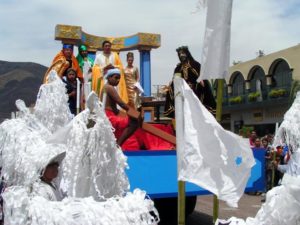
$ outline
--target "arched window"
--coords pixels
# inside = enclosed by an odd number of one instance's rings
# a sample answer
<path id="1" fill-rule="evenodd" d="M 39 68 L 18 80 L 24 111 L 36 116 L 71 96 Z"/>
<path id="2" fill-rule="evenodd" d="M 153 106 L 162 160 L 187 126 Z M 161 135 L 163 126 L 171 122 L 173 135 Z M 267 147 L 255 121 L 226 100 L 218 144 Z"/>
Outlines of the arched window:
<path id="1" fill-rule="evenodd" d="M 241 73 L 236 73 L 236 74 L 233 80 L 232 85 L 232 92 L 233 96 L 235 96 L 244 95 L 245 89 L 245 85 L 244 78 Z"/>
<path id="2" fill-rule="evenodd" d="M 266 90 L 266 80 L 264 72 L 261 67 L 257 67 L 253 72 L 253 73 L 250 80 L 250 92 L 256 92 Z"/>
<path id="3" fill-rule="evenodd" d="M 280 88 L 280 87 L 284 88 L 285 87 L 290 87 L 292 82 L 292 73 L 290 68 L 286 61 L 282 60 L 280 60 L 275 66 L 273 71 L 272 78 L 272 86 Z"/>

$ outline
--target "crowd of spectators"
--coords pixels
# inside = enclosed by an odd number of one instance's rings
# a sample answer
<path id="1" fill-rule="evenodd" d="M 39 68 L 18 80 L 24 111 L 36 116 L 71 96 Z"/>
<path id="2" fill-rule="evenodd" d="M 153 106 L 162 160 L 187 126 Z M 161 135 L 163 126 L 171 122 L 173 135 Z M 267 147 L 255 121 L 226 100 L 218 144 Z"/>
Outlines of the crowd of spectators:
<path id="1" fill-rule="evenodd" d="M 249 136 L 249 143 L 251 147 L 254 151 L 258 151 L 261 150 L 265 151 L 265 183 L 266 191 L 267 191 L 273 188 L 272 187 L 280 185 L 280 182 L 283 175 L 282 172 L 277 169 L 278 165 L 282 165 L 287 163 L 289 158 L 288 147 L 288 146 L 283 143 L 282 145 L 273 146 L 273 139 L 274 135 L 272 134 L 267 134 L 262 137 L 258 137 L 258 136 L 255 130 L 252 130 Z M 264 201 L 264 193 L 262 201 Z M 255 193 L 258 194 L 262 194 L 260 193 Z"/>

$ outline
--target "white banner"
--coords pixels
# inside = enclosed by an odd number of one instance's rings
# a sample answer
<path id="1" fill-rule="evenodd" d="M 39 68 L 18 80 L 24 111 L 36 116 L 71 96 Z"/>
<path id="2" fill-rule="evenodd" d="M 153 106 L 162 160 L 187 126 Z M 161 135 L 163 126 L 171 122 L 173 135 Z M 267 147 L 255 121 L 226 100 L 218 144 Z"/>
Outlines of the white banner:
<path id="1" fill-rule="evenodd" d="M 223 79 L 228 75 L 230 55 L 230 42 L 231 20 L 232 4 L 232 0 L 208 0 L 207 3 L 207 10 L 206 27 L 204 40 L 203 44 L 202 55 L 202 60 L 201 75 L 198 79 L 198 81 L 206 79 Z"/>
<path id="2" fill-rule="evenodd" d="M 174 77 L 175 97 L 176 95 L 175 104 L 176 109 L 175 111 L 176 121 L 178 169 L 178 180 L 191 182 L 198 185 L 207 190 L 217 195 L 219 199 L 226 201 L 229 206 L 237 207 L 237 203 L 244 192 L 251 171 L 251 167 L 255 164 L 252 151 L 249 144 L 248 140 L 222 128 L 220 124 L 215 119 L 213 115 L 206 109 L 183 79 L 179 77 Z"/>

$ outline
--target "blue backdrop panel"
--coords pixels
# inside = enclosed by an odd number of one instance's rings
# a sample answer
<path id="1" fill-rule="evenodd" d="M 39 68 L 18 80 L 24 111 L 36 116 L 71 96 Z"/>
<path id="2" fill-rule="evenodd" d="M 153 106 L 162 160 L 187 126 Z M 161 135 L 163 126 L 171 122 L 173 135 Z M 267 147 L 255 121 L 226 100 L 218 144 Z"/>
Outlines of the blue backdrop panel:
<path id="1" fill-rule="evenodd" d="M 252 169 L 251 171 L 251 175 L 249 179 L 246 187 L 246 191 L 265 191 L 266 182 L 265 181 L 265 150 L 260 148 L 253 148 L 253 152 L 255 159 L 256 164 L 255 165 Z"/>
<path id="2" fill-rule="evenodd" d="M 139 151 L 135 152 L 125 152 L 128 158 L 129 169 L 126 171 L 130 182 L 130 190 L 133 191 L 136 187 L 146 191 L 151 198 L 172 197 L 176 197 L 178 192 L 177 181 L 177 172 L 176 151 Z M 265 187 L 264 164 L 264 150 L 253 149 L 256 164 L 252 169 L 250 178 L 248 181 L 246 191 L 263 191 Z M 211 194 L 209 192 L 193 184 L 186 182 L 186 196 L 197 195 Z"/>
<path id="3" fill-rule="evenodd" d="M 144 90 L 144 96 L 151 96 L 151 60 L 150 51 L 146 50 L 140 50 L 140 82 Z"/>
<path id="4" fill-rule="evenodd" d="M 139 37 L 136 35 L 134 36 L 125 38 L 124 41 L 124 46 L 127 47 L 135 45 L 137 45 L 139 41 Z"/>

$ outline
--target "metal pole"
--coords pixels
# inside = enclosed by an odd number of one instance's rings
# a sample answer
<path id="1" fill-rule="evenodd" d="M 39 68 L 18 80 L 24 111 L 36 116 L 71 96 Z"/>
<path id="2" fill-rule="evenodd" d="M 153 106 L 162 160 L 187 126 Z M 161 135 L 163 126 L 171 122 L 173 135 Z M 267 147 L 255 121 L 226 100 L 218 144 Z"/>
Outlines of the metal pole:
<path id="1" fill-rule="evenodd" d="M 271 185 L 271 190 L 274 186 L 275 180 L 275 175 L 276 169 L 273 165 L 272 170 Z M 276 160 L 277 150 L 275 147 L 277 147 L 273 145 L 272 148 L 273 146 L 272 152 L 271 150 L 272 154 L 273 152 L 272 161 L 275 161 Z M 277 134 L 279 125 L 280 124 L 276 123 L 275 131 L 275 135 Z"/>
<path id="2" fill-rule="evenodd" d="M 77 86 L 76 101 L 76 114 L 79 114 L 80 110 L 80 91 L 81 93 L 80 86 L 80 80 L 77 78 L 76 77 L 77 82 Z"/>
<path id="3" fill-rule="evenodd" d="M 181 74 L 174 74 L 174 86 L 175 108 L 176 130 L 176 139 L 177 157 L 179 158 L 183 158 L 179 156 L 181 155 L 184 150 L 184 122 L 183 117 L 184 119 L 183 110 L 183 102 L 182 93 L 179 92 L 183 91 L 178 87 L 182 86 L 180 84 Z M 178 225 L 185 225 L 185 182 L 183 181 L 178 181 Z M 180 160 L 177 160 L 177 168 L 181 168 L 180 164 L 181 164 Z M 179 174 L 179 170 L 177 173 Z"/>
<path id="4" fill-rule="evenodd" d="M 220 124 L 222 117 L 222 109 L 223 93 L 224 79 L 217 79 L 217 94 L 216 111 L 216 119 Z M 213 224 L 214 224 L 218 217 L 219 209 L 219 201 L 216 195 L 214 195 L 213 204 Z"/>
<path id="5" fill-rule="evenodd" d="M 183 181 L 178 181 L 178 225 L 185 225 L 185 209 L 186 205 L 185 198 L 185 182 Z"/>

